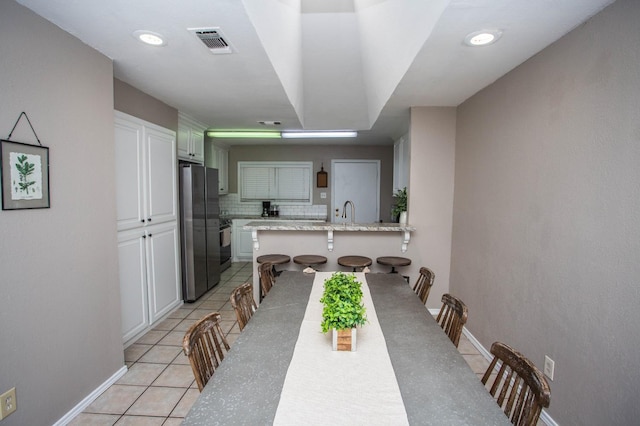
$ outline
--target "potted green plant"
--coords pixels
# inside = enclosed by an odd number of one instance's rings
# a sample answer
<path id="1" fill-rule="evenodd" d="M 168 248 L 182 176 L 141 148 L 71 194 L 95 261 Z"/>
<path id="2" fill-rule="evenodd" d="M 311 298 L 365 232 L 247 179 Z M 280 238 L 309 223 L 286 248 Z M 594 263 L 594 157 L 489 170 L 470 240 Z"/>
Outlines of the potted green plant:
<path id="1" fill-rule="evenodd" d="M 408 199 L 407 188 L 405 187 L 402 189 L 397 191 L 394 195 L 395 199 L 395 203 L 393 207 L 392 214 L 400 223 L 405 224 L 407 223 L 407 211 Z"/>
<path id="2" fill-rule="evenodd" d="M 333 350 L 356 351 L 356 327 L 366 324 L 366 309 L 362 302 L 363 295 L 361 285 L 356 279 L 355 275 L 337 272 L 324 282 L 324 291 L 320 301 L 323 305 L 321 328 L 323 333 L 333 330 Z"/>

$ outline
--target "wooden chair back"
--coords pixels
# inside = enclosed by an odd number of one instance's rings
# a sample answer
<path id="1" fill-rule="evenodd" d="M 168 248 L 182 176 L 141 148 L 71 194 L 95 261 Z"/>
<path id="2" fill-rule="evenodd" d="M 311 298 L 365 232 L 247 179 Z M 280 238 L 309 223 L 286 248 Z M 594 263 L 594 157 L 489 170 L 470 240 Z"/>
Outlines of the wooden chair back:
<path id="1" fill-rule="evenodd" d="M 467 320 L 468 314 L 468 310 L 465 304 L 457 298 L 447 293 L 442 295 L 442 307 L 437 317 L 437 321 L 443 329 L 455 346 L 458 347 L 460 337 L 463 327 Z"/>
<path id="2" fill-rule="evenodd" d="M 546 379 L 540 370 L 523 355 L 504 343 L 495 342 L 490 349 L 494 357 L 482 379 L 482 383 L 486 386 L 490 378 L 495 378 L 489 384 L 491 394 L 510 420 L 512 424 L 520 426 L 536 426 L 542 409 L 548 407 L 550 403 L 550 388 Z M 497 362 L 501 363 L 497 376 L 493 374 Z"/>
<path id="3" fill-rule="evenodd" d="M 268 262 L 259 264 L 258 269 L 259 279 L 261 291 L 261 299 L 265 297 L 275 283 L 275 276 L 273 270 L 273 264 Z"/>
<path id="4" fill-rule="evenodd" d="M 188 358 L 200 391 L 204 388 L 207 383 L 224 358 L 225 353 L 231 349 L 220 326 L 220 315 L 217 311 L 207 315 L 192 325 L 186 333 L 183 340 L 183 351 Z"/>
<path id="5" fill-rule="evenodd" d="M 431 288 L 434 282 L 435 276 L 434 272 L 428 268 L 422 266 L 419 271 L 419 275 L 417 280 L 413 287 L 414 292 L 418 295 L 423 304 L 426 304 Z"/>
<path id="6" fill-rule="evenodd" d="M 242 331 L 254 313 L 257 309 L 257 306 L 253 297 L 253 286 L 249 283 L 244 283 L 233 290 L 230 297 L 231 303 L 235 311 L 240 330 Z"/>

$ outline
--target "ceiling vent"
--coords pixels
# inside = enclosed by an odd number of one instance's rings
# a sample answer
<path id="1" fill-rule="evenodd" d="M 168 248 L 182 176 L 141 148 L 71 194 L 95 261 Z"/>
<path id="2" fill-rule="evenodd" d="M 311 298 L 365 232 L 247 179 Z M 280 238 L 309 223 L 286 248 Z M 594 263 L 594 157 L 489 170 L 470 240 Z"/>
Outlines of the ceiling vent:
<path id="1" fill-rule="evenodd" d="M 225 54 L 234 53 L 231 45 L 227 39 L 217 27 L 213 27 L 211 28 L 189 28 L 188 30 L 201 40 L 204 45 L 208 48 L 211 53 L 216 54 Z"/>

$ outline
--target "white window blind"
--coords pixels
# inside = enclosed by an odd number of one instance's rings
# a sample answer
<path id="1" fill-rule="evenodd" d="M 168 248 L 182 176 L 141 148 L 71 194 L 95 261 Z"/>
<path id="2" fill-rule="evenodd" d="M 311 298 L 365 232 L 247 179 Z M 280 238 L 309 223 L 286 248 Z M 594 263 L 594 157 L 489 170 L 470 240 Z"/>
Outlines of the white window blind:
<path id="1" fill-rule="evenodd" d="M 283 203 L 310 204 L 312 200 L 312 162 L 239 162 L 238 167 L 240 194 L 241 201 L 271 200 Z"/>

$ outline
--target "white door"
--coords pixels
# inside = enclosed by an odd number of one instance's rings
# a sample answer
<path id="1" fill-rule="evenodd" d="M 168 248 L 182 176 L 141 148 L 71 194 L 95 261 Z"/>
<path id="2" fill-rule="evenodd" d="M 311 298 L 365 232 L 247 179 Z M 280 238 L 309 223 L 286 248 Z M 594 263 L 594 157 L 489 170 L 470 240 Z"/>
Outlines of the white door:
<path id="1" fill-rule="evenodd" d="M 332 160 L 332 208 L 329 212 L 333 222 L 362 223 L 370 223 L 379 222 L 380 216 L 379 190 L 380 184 L 380 160 Z M 351 217 L 351 205 L 344 206 L 347 201 L 351 201 L 355 207 L 355 218 Z M 347 218 L 341 217 L 344 209 Z M 336 218 L 336 209 L 338 214 Z"/>

